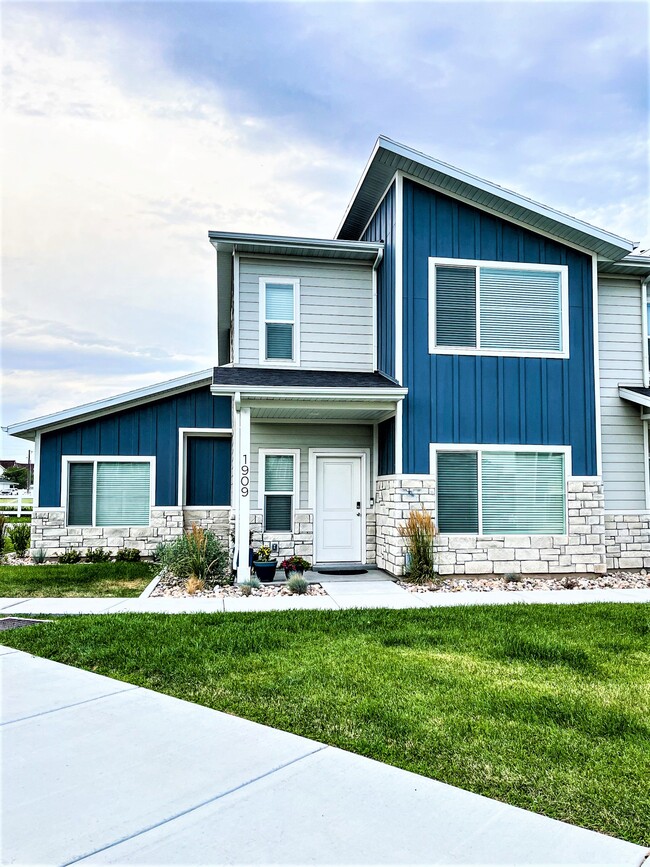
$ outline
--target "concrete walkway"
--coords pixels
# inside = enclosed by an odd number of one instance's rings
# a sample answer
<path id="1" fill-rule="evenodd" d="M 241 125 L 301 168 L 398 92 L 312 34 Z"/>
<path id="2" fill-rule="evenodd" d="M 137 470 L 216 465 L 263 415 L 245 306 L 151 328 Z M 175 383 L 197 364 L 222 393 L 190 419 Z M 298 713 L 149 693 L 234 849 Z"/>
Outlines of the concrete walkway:
<path id="1" fill-rule="evenodd" d="M 639 867 L 649 852 L 635 845 L 553 820 L 309 740 L 124 683 L 0 646 L 3 742 L 2 863 L 28 865 L 107 864 L 136 865 L 350 864 L 547 865 L 599 865 L 603 867 Z"/>
<path id="2" fill-rule="evenodd" d="M 0 614 L 89 614 L 127 612 L 151 612 L 168 613 L 280 611 L 285 610 L 333 610 L 353 608 L 388 608 L 399 609 L 523 603 L 528 604 L 550 603 L 557 604 L 574 604 L 594 602 L 650 602 L 650 589 L 611 590 L 509 591 L 474 592 L 470 591 L 411 593 L 390 580 L 366 581 L 321 581 L 327 596 L 299 596 L 203 598 L 181 598 L 165 597 L 129 598 L 0 598 Z"/>

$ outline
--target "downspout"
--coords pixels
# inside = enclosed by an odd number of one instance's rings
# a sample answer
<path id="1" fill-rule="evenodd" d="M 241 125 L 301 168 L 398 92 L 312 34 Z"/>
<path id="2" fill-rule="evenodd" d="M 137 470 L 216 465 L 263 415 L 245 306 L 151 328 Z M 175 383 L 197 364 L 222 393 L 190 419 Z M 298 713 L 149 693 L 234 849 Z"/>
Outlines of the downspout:
<path id="1" fill-rule="evenodd" d="M 643 383 L 644 387 L 648 387 L 650 383 L 650 361 L 648 347 L 649 330 L 648 313 L 648 286 L 650 283 L 650 274 L 641 282 L 642 318 L 642 325 L 643 345 L 642 349 L 643 367 Z"/>

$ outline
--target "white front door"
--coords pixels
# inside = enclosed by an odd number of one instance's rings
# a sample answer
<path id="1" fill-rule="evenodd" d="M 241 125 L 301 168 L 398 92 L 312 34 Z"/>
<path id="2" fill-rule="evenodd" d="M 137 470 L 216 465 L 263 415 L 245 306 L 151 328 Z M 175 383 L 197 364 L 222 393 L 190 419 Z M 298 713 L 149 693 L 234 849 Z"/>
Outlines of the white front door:
<path id="1" fill-rule="evenodd" d="M 317 563 L 360 563 L 364 561 L 362 554 L 362 532 L 363 524 L 362 511 L 361 466 L 362 460 L 360 456 L 316 457 L 316 512 L 315 559 Z"/>

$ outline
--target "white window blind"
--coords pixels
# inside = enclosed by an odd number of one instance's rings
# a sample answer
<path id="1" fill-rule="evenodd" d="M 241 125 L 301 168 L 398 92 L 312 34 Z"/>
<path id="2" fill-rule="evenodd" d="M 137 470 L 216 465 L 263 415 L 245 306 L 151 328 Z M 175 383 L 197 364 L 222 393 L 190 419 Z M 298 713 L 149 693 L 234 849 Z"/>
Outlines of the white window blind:
<path id="1" fill-rule="evenodd" d="M 93 463 L 87 463 L 70 463 L 68 471 L 68 526 L 92 526 L 93 477 Z"/>
<path id="2" fill-rule="evenodd" d="M 519 534 L 534 533 L 563 534 L 565 530 L 565 501 L 564 454 L 525 452 L 521 453 L 491 452 L 484 451 L 482 455 L 482 527 L 485 534 Z"/>
<path id="3" fill-rule="evenodd" d="M 277 283 L 267 282 L 265 286 L 265 302 L 266 358 L 292 360 L 293 356 L 294 324 L 294 284 Z"/>
<path id="4" fill-rule="evenodd" d="M 480 268 L 480 345 L 484 348 L 509 349 L 535 349 L 545 351 L 562 351 L 562 327 L 561 323 L 562 307 L 560 273 L 554 272 L 492 268 Z"/>
<path id="5" fill-rule="evenodd" d="M 565 462 L 563 453 L 544 452 L 486 451 L 438 451 L 436 456 L 437 478 L 437 518 L 440 532 L 495 535 L 538 534 L 564 534 L 566 530 Z"/>
<path id="6" fill-rule="evenodd" d="M 96 498 L 96 526 L 130 526 L 145 525 L 149 524 L 150 498 L 150 464 L 141 462 L 98 462 L 97 467 Z"/>
<path id="7" fill-rule="evenodd" d="M 294 483 L 294 455 L 266 455 L 264 471 L 265 485 L 265 531 L 271 531 L 288 532 L 292 531 L 293 497 Z"/>

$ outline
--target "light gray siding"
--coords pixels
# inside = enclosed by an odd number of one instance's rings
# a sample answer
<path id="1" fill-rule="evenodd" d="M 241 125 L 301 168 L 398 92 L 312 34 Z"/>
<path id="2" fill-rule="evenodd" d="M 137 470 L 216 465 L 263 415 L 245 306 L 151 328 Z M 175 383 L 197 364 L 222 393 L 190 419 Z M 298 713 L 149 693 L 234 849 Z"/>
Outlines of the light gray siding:
<path id="1" fill-rule="evenodd" d="M 643 329 L 640 279 L 623 279 L 599 276 L 599 343 L 603 470 L 603 477 L 606 511 L 636 511 L 646 509 L 645 482 L 645 461 L 643 427 L 638 407 L 620 398 L 618 391 L 619 384 L 643 386 Z"/>
<path id="2" fill-rule="evenodd" d="M 309 482 L 309 448 L 372 448 L 373 430 L 370 425 L 338 424 L 333 425 L 304 423 L 294 425 L 292 424 L 258 422 L 251 420 L 251 456 L 250 473 L 251 509 L 258 509 L 259 449 L 300 449 L 300 503 L 296 506 L 302 509 L 308 508 Z M 372 467 L 372 451 L 369 469 Z"/>
<path id="3" fill-rule="evenodd" d="M 300 367 L 312 369 L 373 371 L 373 307 L 372 266 L 365 264 L 319 261 L 299 261 L 241 257 L 239 269 L 240 294 L 239 299 L 239 364 L 252 366 L 260 364 L 259 341 L 259 277 L 299 278 L 300 284 Z"/>

